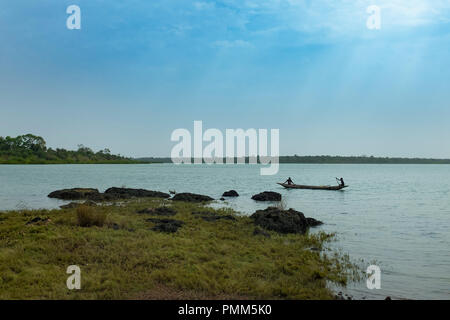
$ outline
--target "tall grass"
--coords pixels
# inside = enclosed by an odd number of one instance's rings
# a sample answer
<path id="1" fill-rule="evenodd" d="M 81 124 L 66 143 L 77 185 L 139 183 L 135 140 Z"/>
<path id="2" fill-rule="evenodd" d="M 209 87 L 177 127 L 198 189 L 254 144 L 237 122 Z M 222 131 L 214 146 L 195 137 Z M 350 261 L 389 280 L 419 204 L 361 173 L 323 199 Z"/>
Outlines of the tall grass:
<path id="1" fill-rule="evenodd" d="M 106 214 L 103 210 L 96 208 L 84 205 L 80 205 L 76 210 L 77 220 L 78 225 L 84 227 L 96 226 L 101 227 L 103 226 L 106 220 Z"/>

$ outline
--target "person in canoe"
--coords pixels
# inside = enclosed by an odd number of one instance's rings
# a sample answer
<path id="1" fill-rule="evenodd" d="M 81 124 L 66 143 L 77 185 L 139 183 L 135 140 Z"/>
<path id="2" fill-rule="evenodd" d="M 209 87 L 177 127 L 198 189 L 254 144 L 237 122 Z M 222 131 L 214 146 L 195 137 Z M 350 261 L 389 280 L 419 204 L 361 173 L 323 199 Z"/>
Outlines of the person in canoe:
<path id="1" fill-rule="evenodd" d="M 294 184 L 290 176 L 286 181 L 285 184 L 292 185 Z"/>
<path id="2" fill-rule="evenodd" d="M 337 181 L 340 186 L 344 187 L 345 185 L 345 183 L 342 177 L 340 178 L 336 178 Z"/>

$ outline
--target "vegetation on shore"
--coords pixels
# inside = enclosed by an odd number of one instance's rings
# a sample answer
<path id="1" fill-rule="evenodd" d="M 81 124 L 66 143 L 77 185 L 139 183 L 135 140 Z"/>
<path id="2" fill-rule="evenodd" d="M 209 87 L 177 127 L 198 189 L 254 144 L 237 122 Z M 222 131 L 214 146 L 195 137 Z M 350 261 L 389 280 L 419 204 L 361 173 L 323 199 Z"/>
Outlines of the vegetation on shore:
<path id="1" fill-rule="evenodd" d="M 326 284 L 332 283 L 344 286 L 354 273 L 354 268 L 347 257 L 325 248 L 325 243 L 334 237 L 323 232 L 285 235 L 269 232 L 270 238 L 253 234 L 255 227 L 250 218 L 238 216 L 229 209 L 212 209 L 203 205 L 159 199 L 140 198 L 87 208 L 72 208 L 64 210 L 31 210 L 0 212 L 0 299 L 217 299 L 333 299 L 334 295 Z M 164 233 L 152 230 L 151 213 L 136 213 L 146 208 L 155 208 L 168 205 L 177 212 L 172 218 L 184 222 L 176 233 Z M 66 286 L 66 270 L 71 264 L 81 267 L 81 290 L 68 290 Z M 198 211 L 235 216 L 236 220 L 224 219 L 207 221 L 192 213 Z"/>
<path id="2" fill-rule="evenodd" d="M 110 150 L 106 149 L 95 152 L 89 148 L 82 145 L 78 145 L 78 150 L 74 151 L 57 148 L 58 149 L 47 148 L 45 140 L 41 137 L 30 134 L 14 137 L 0 137 L 0 164 L 80 164 L 103 163 L 138 163 L 133 159 L 111 154 Z"/>

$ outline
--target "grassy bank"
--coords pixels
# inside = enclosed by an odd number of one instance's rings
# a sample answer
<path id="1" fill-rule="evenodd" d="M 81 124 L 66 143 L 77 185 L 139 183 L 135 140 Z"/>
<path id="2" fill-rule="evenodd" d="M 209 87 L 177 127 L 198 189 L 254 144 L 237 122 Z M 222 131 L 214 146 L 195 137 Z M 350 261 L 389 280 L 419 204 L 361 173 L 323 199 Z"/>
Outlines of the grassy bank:
<path id="1" fill-rule="evenodd" d="M 352 269 L 346 258 L 325 250 L 324 245 L 332 236 L 323 233 L 304 235 L 281 235 L 271 232 L 271 238 L 253 235 L 254 226 L 250 218 L 238 216 L 236 221 L 224 220 L 208 222 L 191 213 L 195 211 L 214 211 L 220 214 L 235 214 L 229 210 L 212 210 L 197 204 L 177 203 L 171 205 L 178 213 L 172 218 L 183 221 L 184 225 L 175 233 L 168 234 L 151 230 L 155 223 L 146 221 L 152 215 L 135 213 L 139 210 L 171 203 L 167 200 L 146 200 L 141 199 L 89 209 L 102 221 L 107 216 L 103 226 L 81 227 L 77 209 L 4 212 L 0 214 L 0 299 L 213 299 L 217 298 L 226 299 L 331 299 L 335 296 L 326 286 L 327 281 L 345 285 Z M 81 269 L 81 290 L 68 290 L 66 286 L 67 277 L 66 270 L 69 265 L 78 265 Z M 42 222 L 26 224 L 35 217 L 44 218 Z"/>

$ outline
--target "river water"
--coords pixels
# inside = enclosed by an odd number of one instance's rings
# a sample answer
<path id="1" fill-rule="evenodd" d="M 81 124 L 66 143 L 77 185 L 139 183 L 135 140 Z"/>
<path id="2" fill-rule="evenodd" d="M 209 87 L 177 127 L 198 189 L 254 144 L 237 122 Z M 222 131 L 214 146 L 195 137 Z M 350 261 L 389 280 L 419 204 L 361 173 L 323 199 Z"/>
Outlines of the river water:
<path id="1" fill-rule="evenodd" d="M 350 284 L 345 291 L 357 298 L 381 299 L 385 297 L 420 299 L 450 299 L 450 165 L 381 165 L 281 164 L 278 176 L 260 176 L 259 165 L 199 165 L 144 164 L 136 165 L 0 165 L 0 210 L 12 210 L 28 208 L 55 208 L 66 202 L 47 198 L 47 194 L 57 189 L 79 187 L 93 187 L 103 191 L 110 186 L 140 188 L 166 192 L 172 190 L 205 194 L 218 199 L 225 190 L 236 189 L 241 196 L 219 205 L 226 205 L 244 214 L 250 214 L 259 209 L 267 207 L 267 203 L 257 203 L 250 199 L 253 194 L 265 191 L 276 191 L 282 194 L 286 205 L 324 222 L 323 226 L 314 229 L 337 233 L 337 241 L 331 245 L 350 255 L 355 261 L 364 260 L 366 265 L 376 263 L 381 269 L 381 289 L 368 290 L 365 282 Z M 295 183 L 315 185 L 335 184 L 335 177 L 343 177 L 350 187 L 343 191 L 286 190 L 276 184 L 290 176 Z"/>

